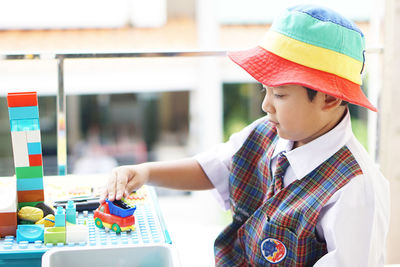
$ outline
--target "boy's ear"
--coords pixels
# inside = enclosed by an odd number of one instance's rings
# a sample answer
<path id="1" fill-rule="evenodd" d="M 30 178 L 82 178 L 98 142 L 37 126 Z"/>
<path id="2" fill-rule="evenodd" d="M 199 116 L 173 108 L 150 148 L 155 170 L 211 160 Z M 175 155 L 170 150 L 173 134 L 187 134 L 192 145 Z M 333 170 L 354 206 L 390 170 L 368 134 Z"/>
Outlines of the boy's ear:
<path id="1" fill-rule="evenodd" d="M 325 99 L 323 107 L 324 110 L 328 110 L 334 108 L 335 108 L 341 105 L 342 101 L 342 99 L 329 95 L 325 94 Z"/>

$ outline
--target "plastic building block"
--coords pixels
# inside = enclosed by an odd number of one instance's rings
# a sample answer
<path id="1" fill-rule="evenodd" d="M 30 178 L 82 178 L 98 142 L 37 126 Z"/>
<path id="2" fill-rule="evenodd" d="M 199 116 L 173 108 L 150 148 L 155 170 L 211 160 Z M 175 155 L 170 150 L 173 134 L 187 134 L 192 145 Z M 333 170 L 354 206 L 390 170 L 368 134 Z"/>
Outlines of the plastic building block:
<path id="1" fill-rule="evenodd" d="M 39 142 L 36 142 L 32 143 L 27 143 L 28 145 L 28 153 L 29 155 L 40 154 L 42 153 L 41 148 L 41 143 Z"/>
<path id="2" fill-rule="evenodd" d="M 34 106 L 16 107 L 9 107 L 8 112 L 9 110 L 9 118 L 10 120 L 27 119 L 38 119 L 39 117 L 38 105 Z"/>
<path id="3" fill-rule="evenodd" d="M 55 214 L 55 227 L 65 227 L 65 210 L 60 206 L 58 206 L 56 211 Z"/>
<path id="4" fill-rule="evenodd" d="M 43 167 L 41 166 L 33 166 L 31 167 L 16 167 L 16 175 L 17 179 L 24 178 L 34 178 L 43 177 Z"/>
<path id="5" fill-rule="evenodd" d="M 18 180 L 14 177 L 9 177 L 5 178 L 1 178 L 0 191 L 0 217 L 1 219 L 1 213 L 16 213 L 17 211 L 17 201 L 16 180 Z M 0 225 L 2 220 L 0 219 Z"/>
<path id="6" fill-rule="evenodd" d="M 54 244 L 63 243 L 63 245 L 66 241 L 66 228 L 64 227 L 46 227 L 44 233 L 44 242 L 45 244 L 50 243 Z"/>
<path id="7" fill-rule="evenodd" d="M 35 225 L 18 225 L 17 232 L 16 231 L 17 237 L 17 242 L 26 241 L 33 243 L 38 240 L 44 241 L 44 225 L 38 224 L 39 225 L 33 224 Z"/>
<path id="8" fill-rule="evenodd" d="M 18 191 L 33 190 L 39 190 L 43 189 L 43 178 L 31 178 L 27 179 L 17 179 L 17 189 Z"/>
<path id="9" fill-rule="evenodd" d="M 29 166 L 42 166 L 42 156 L 41 154 L 37 154 L 31 155 L 30 153 L 29 158 Z"/>
<path id="10" fill-rule="evenodd" d="M 27 143 L 26 133 L 24 132 L 11 132 L 12 143 L 13 149 L 13 154 L 15 167 L 25 167 L 29 166 L 28 150 Z"/>
<path id="11" fill-rule="evenodd" d="M 95 225 L 99 228 L 103 228 L 110 229 L 115 232 L 118 233 L 126 231 L 135 230 L 135 217 L 133 213 L 129 216 L 125 217 L 121 217 L 110 213 L 109 203 L 111 203 L 110 201 L 106 200 L 107 201 L 100 205 L 98 209 L 94 212 L 94 216 Z M 134 206 L 133 210 L 137 209 Z"/>
<path id="12" fill-rule="evenodd" d="M 8 213 L 3 212 L 1 213 L 0 214 L 0 236 L 4 236 L 11 235 L 15 236 L 16 232 L 17 224 L 17 213 L 15 212 L 6 212 Z"/>
<path id="13" fill-rule="evenodd" d="M 76 224 L 76 206 L 72 200 L 69 200 L 66 206 L 66 221 L 73 224 Z"/>
<path id="14" fill-rule="evenodd" d="M 18 209 L 19 209 L 23 207 L 28 206 L 34 207 L 38 205 L 39 203 L 43 203 L 43 201 L 37 201 L 35 202 L 18 202 Z"/>
<path id="15" fill-rule="evenodd" d="M 24 92 L 22 93 L 8 93 L 7 97 L 8 107 L 15 107 L 32 106 L 36 106 L 38 105 L 37 98 L 37 93 L 35 92 Z"/>
<path id="16" fill-rule="evenodd" d="M 32 190 L 18 191 L 17 193 L 18 197 L 18 201 L 19 203 L 24 202 L 35 202 L 44 201 L 44 193 L 43 189 L 39 190 Z"/>
<path id="17" fill-rule="evenodd" d="M 20 120 L 10 120 L 11 131 L 31 131 L 40 130 L 40 128 L 39 119 L 22 119 Z"/>
<path id="18" fill-rule="evenodd" d="M 85 242 L 87 243 L 89 239 L 89 229 L 87 225 L 67 225 L 66 228 L 66 243 L 76 243 Z"/>
<path id="19" fill-rule="evenodd" d="M 35 130 L 33 131 L 27 131 L 26 134 L 27 141 L 28 143 L 41 142 L 40 130 Z"/>

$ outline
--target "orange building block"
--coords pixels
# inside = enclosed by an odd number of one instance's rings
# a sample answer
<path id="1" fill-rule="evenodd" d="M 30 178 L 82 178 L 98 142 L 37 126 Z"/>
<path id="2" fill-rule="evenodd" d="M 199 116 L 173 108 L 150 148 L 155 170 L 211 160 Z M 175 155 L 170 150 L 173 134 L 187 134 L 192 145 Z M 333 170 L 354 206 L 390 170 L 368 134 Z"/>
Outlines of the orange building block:
<path id="1" fill-rule="evenodd" d="M 42 190 L 28 190 L 26 191 L 19 191 L 17 192 L 18 198 L 18 202 L 33 202 L 44 201 L 44 191 Z"/>
<path id="2" fill-rule="evenodd" d="M 11 212 L 9 213 L 0 213 L 0 236 L 3 237 L 8 235 L 12 235 L 14 236 L 16 235 L 17 223 L 17 213 L 15 212 Z"/>

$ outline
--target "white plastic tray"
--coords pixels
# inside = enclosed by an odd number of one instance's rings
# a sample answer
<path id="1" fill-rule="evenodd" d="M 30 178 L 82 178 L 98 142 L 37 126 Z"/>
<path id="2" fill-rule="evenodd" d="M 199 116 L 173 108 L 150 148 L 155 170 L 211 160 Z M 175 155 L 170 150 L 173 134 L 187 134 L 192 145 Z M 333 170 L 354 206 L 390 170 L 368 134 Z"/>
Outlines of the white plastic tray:
<path id="1" fill-rule="evenodd" d="M 83 248 L 75 247 L 53 248 L 47 251 L 42 258 L 42 267 L 66 267 L 89 266 L 94 266 L 99 267 L 103 266 L 112 267 L 138 266 L 143 267 L 155 267 L 153 266 L 161 267 L 180 266 L 179 259 L 176 250 L 172 245 L 166 244 L 157 244 L 155 245 L 125 245 L 120 247 L 116 246 L 82 247 Z"/>

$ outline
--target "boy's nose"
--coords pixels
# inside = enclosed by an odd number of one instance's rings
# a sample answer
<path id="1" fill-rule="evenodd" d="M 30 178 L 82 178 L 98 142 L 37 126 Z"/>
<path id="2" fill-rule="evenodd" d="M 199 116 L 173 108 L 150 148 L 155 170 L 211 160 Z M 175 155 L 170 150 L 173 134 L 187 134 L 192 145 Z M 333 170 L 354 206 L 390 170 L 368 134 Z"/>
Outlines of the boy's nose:
<path id="1" fill-rule="evenodd" d="M 271 102 L 270 97 L 266 94 L 263 101 L 262 106 L 262 110 L 267 113 L 271 114 L 275 113 L 275 110 L 273 104 Z"/>

